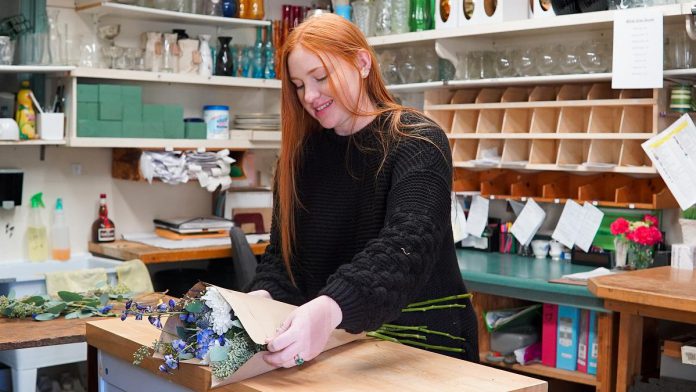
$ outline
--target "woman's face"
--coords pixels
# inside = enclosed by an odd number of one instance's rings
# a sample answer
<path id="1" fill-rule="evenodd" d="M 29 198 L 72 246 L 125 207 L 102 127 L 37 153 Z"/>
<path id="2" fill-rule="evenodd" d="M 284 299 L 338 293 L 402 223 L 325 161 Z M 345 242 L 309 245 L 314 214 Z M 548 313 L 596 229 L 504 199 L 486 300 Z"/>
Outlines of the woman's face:
<path id="1" fill-rule="evenodd" d="M 364 121 L 355 121 L 355 116 L 340 102 L 343 97 L 349 106 L 354 108 L 356 103 L 362 99 L 361 110 L 370 110 L 371 106 L 366 97 L 360 97 L 359 91 L 362 78 L 369 70 L 369 60 L 366 65 L 359 54 L 358 59 L 358 65 L 363 70 L 361 74 L 354 66 L 332 56 L 325 67 L 318 56 L 310 52 L 300 45 L 289 54 L 288 61 L 288 69 L 290 78 L 295 87 L 300 102 L 306 111 L 326 129 L 334 129 L 338 135 L 349 135 L 362 128 Z M 332 76 L 342 97 L 335 97 L 329 85 L 329 76 Z M 344 83 L 340 83 L 343 78 Z"/>

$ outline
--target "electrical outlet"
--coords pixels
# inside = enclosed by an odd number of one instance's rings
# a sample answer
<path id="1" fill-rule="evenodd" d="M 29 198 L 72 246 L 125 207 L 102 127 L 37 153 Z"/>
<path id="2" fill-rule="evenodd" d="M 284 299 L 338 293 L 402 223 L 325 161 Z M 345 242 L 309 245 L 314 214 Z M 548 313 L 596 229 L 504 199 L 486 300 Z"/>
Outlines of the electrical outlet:
<path id="1" fill-rule="evenodd" d="M 78 176 L 82 175 L 82 165 L 79 163 L 74 163 L 72 164 L 71 165 L 71 169 L 72 173 L 74 176 Z"/>

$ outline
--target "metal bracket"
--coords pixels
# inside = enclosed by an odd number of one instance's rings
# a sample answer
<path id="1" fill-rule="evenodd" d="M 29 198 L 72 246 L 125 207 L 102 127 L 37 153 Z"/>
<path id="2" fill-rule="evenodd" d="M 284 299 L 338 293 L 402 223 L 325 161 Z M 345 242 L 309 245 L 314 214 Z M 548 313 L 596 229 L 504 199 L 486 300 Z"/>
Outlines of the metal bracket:
<path id="1" fill-rule="evenodd" d="M 40 161 L 45 161 L 45 152 L 46 146 L 44 145 L 40 145 Z"/>

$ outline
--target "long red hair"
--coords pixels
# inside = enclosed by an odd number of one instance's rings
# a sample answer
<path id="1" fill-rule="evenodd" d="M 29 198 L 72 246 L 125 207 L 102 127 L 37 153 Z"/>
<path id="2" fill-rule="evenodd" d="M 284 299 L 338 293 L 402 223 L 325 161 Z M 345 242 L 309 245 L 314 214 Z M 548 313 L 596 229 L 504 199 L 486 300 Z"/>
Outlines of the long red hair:
<path id="1" fill-rule="evenodd" d="M 279 227 L 282 258 L 290 279 L 295 283 L 291 268 L 291 261 L 294 247 L 295 209 L 301 205 L 296 188 L 296 178 L 301 165 L 304 142 L 310 133 L 322 131 L 320 124 L 305 111 L 298 97 L 295 85 L 291 82 L 288 70 L 288 58 L 291 52 L 299 46 L 318 56 L 325 68 L 334 61 L 342 61 L 353 66 L 360 73 L 357 57 L 358 51 L 365 50 L 370 54 L 371 70 L 366 78 L 361 78 L 359 96 L 366 94 L 376 109 L 373 113 L 360 112 L 359 102 L 348 102 L 345 94 L 346 88 L 339 88 L 348 82 L 344 75 L 329 72 L 329 86 L 335 99 L 356 116 L 377 115 L 389 112 L 389 124 L 386 135 L 379 134 L 380 141 L 384 155 L 383 164 L 391 142 L 408 135 L 401 130 L 419 125 L 415 124 L 406 125 L 401 123 L 401 113 L 415 111 L 397 104 L 388 91 L 381 76 L 376 56 L 362 33 L 354 24 L 342 17 L 334 14 L 321 14 L 306 20 L 292 31 L 287 38 L 280 55 L 281 101 L 281 113 L 282 139 L 275 184 L 278 205 L 276 218 Z"/>

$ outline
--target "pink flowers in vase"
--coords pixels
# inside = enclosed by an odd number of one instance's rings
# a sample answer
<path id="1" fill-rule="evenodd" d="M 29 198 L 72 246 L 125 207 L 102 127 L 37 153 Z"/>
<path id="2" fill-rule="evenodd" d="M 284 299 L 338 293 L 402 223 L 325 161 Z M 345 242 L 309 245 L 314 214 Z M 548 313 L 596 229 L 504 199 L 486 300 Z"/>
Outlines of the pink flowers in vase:
<path id="1" fill-rule="evenodd" d="M 624 240 L 636 243 L 640 245 L 649 246 L 653 246 L 662 241 L 662 234 L 658 227 L 658 219 L 652 215 L 646 214 L 641 221 L 630 222 L 623 218 L 616 219 L 610 226 L 610 230 L 612 234 L 619 237 Z"/>
<path id="2" fill-rule="evenodd" d="M 623 257 L 625 257 L 625 246 L 619 246 L 621 243 L 628 244 L 628 268 L 634 268 L 639 269 L 648 267 L 652 264 L 653 258 L 654 246 L 662 241 L 662 234 L 658 227 L 658 219 L 652 215 L 646 214 L 641 221 L 636 221 L 630 222 L 623 218 L 616 219 L 610 226 L 611 233 L 616 236 L 615 243 L 617 246 L 617 255 L 620 248 L 624 250 Z M 622 266 L 617 264 L 617 268 Z"/>

